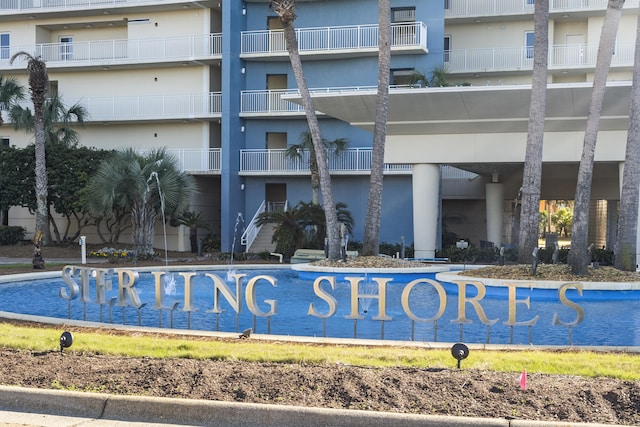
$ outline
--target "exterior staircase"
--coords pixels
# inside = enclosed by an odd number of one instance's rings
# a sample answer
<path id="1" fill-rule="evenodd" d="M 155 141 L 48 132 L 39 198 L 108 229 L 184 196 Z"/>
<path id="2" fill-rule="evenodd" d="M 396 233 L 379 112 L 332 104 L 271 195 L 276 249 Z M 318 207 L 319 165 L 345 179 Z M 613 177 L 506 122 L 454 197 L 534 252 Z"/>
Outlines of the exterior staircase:
<path id="1" fill-rule="evenodd" d="M 246 252 L 256 253 L 263 252 L 274 252 L 276 244 L 271 242 L 275 226 L 275 224 L 264 224 L 251 244 L 250 247 L 246 248 Z"/>

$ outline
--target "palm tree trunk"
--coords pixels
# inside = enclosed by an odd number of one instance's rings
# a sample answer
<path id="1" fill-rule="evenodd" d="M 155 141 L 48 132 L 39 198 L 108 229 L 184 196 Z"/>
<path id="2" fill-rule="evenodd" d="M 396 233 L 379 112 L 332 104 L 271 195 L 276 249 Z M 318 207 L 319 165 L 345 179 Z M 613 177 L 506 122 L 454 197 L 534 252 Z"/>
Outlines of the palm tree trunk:
<path id="1" fill-rule="evenodd" d="M 567 258 L 573 274 L 586 275 L 588 271 L 588 266 L 590 259 L 587 249 L 588 245 L 588 225 L 594 155 L 607 79 L 614 47 L 615 40 L 624 2 L 624 0 L 609 0 L 607 10 L 602 28 L 594 76 L 593 89 L 586 127 L 582 155 L 579 167 L 574 210 L 574 220 L 572 230 L 571 249 Z"/>
<path id="2" fill-rule="evenodd" d="M 301 61 L 297 45 L 297 41 L 295 31 L 292 20 L 283 20 L 284 31 L 287 48 L 292 67 L 300 93 L 313 143 L 318 167 L 320 182 L 320 187 L 327 226 L 328 248 L 329 259 L 338 259 L 340 256 L 340 250 L 339 227 L 332 190 L 331 180 L 328 168 L 326 153 L 320 131 L 319 124 L 304 75 Z"/>
<path id="3" fill-rule="evenodd" d="M 637 233 L 640 178 L 640 12 L 638 12 L 634 65 L 630 112 L 630 120 L 627 141 L 622 186 L 616 245 L 614 249 L 614 264 L 616 268 L 628 271 L 635 271 L 637 267 L 636 253 L 637 249 Z"/>
<path id="4" fill-rule="evenodd" d="M 365 224 L 362 254 L 371 256 L 378 255 L 379 249 L 379 237 L 380 233 L 384 170 L 384 158 L 388 109 L 388 100 L 390 73 L 391 35 L 390 0 L 379 0 L 378 5 L 379 36 L 378 73 L 378 89 L 376 101 L 376 115 L 374 127 L 374 136 L 372 152 L 372 159 L 368 205 Z"/>
<path id="5" fill-rule="evenodd" d="M 521 198 L 521 212 L 518 245 L 518 257 L 520 263 L 530 263 L 532 250 L 538 246 L 539 213 L 543 147 L 547 81 L 549 4 L 549 0 L 537 0 L 535 4 L 534 23 L 534 60 L 532 78 L 532 92 L 531 96 L 526 150 Z"/>
<path id="6" fill-rule="evenodd" d="M 46 167 L 45 139 L 44 115 L 43 110 L 44 98 L 41 102 L 34 98 L 35 156 L 35 182 L 36 204 L 36 230 L 42 231 L 42 245 L 47 246 L 51 241 L 47 204 L 48 204 L 48 181 Z"/>

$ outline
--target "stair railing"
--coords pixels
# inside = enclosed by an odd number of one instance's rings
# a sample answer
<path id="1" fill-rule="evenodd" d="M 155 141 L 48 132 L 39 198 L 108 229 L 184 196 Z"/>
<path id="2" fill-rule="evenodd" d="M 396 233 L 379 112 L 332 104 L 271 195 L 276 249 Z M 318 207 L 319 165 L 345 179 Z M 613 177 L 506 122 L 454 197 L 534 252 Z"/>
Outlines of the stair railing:
<path id="1" fill-rule="evenodd" d="M 258 234 L 262 226 L 257 225 L 258 216 L 266 210 L 266 201 L 263 200 L 260 206 L 257 210 L 252 219 L 246 228 L 241 237 L 241 244 L 245 246 L 245 252 L 248 252 L 250 248 Z"/>

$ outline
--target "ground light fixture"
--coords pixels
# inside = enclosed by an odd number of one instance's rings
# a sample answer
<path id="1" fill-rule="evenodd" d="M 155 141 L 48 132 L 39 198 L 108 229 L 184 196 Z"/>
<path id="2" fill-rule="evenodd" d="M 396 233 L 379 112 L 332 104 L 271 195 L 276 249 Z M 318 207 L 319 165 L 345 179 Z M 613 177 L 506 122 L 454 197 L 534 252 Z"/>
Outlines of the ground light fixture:
<path id="1" fill-rule="evenodd" d="M 452 355 L 457 361 L 457 368 L 460 369 L 461 361 L 467 358 L 469 354 L 469 350 L 468 346 L 462 343 L 456 343 L 452 346 L 451 351 Z"/>
<path id="2" fill-rule="evenodd" d="M 66 331 L 61 334 L 60 339 L 60 352 L 62 353 L 65 347 L 66 348 L 67 348 L 71 346 L 73 342 L 73 336 L 70 332 Z"/>

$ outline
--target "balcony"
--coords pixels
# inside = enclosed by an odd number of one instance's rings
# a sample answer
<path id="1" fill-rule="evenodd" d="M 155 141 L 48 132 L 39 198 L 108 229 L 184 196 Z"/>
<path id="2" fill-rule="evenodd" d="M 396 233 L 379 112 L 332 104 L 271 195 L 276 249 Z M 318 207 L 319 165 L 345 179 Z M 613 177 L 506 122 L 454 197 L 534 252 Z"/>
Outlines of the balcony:
<path id="1" fill-rule="evenodd" d="M 212 175 L 221 174 L 221 148 L 212 148 L 210 149 L 167 149 L 167 152 L 175 157 L 178 162 L 181 171 L 196 175 Z M 150 150 L 141 149 L 142 153 Z"/>
<path id="2" fill-rule="evenodd" d="M 304 176 L 309 175 L 309 159 L 310 153 L 306 151 L 302 152 L 299 158 L 287 158 L 285 149 L 245 149 L 240 151 L 240 167 L 239 174 L 243 176 L 285 175 L 298 176 Z M 345 150 L 338 154 L 332 151 L 327 152 L 327 159 L 331 173 L 335 175 L 370 175 L 372 148 L 355 148 Z M 385 169 L 385 174 L 411 174 L 411 165 L 386 164 Z"/>
<path id="3" fill-rule="evenodd" d="M 444 54 L 449 60 L 446 64 L 447 71 L 452 74 L 457 73 L 508 72 L 531 71 L 533 64 L 533 53 L 530 48 L 520 47 L 512 48 L 492 48 L 484 49 L 452 50 Z M 549 71 L 576 70 L 594 70 L 596 61 L 598 45 L 557 45 L 551 47 L 549 51 Z M 612 58 L 611 67 L 633 67 L 635 45 L 628 43 L 616 45 L 614 54 Z"/>
<path id="4" fill-rule="evenodd" d="M 17 65 L 26 69 L 26 61 L 18 57 L 12 66 L 9 62 L 14 53 L 22 51 L 32 53 L 43 58 L 46 62 L 48 68 L 56 70 L 84 68 L 93 68 L 139 66 L 144 63 L 151 65 L 173 63 L 185 64 L 190 62 L 199 63 L 222 59 L 222 34 L 209 34 L 205 35 L 159 38 L 160 39 L 105 40 L 65 43 L 50 43 L 27 46 L 14 46 L 0 49 L 0 70 L 13 70 Z"/>
<path id="5" fill-rule="evenodd" d="M 284 89 L 280 90 L 258 90 L 242 91 L 241 96 L 240 117 L 252 117 L 275 116 L 279 117 L 288 116 L 302 116 L 305 114 L 303 106 L 286 100 L 281 99 L 281 96 L 287 94 L 298 94 L 297 89 Z"/>
<path id="6" fill-rule="evenodd" d="M 309 59 L 324 59 L 343 56 L 373 56 L 378 54 L 378 25 L 356 25 L 349 26 L 305 28 L 297 29 L 296 31 L 300 55 Z M 241 33 L 241 58 L 248 60 L 256 59 L 289 60 L 283 30 L 264 30 L 262 31 L 249 31 Z M 392 24 L 392 52 L 419 54 L 427 53 L 427 26 L 421 22 Z"/>
<path id="7" fill-rule="evenodd" d="M 95 122 L 120 122 L 166 120 L 210 120 L 221 117 L 222 105 L 222 95 L 219 91 L 201 94 L 191 94 L 107 97 L 83 97 L 79 98 L 63 97 L 63 101 L 66 106 L 78 104 L 86 108 L 89 117 L 84 121 L 88 123 Z M 23 101 L 23 107 L 32 108 L 30 101 Z"/>
<path id="8" fill-rule="evenodd" d="M 445 0 L 445 19 L 469 19 L 487 17 L 492 17 L 497 18 L 502 17 L 524 15 L 533 15 L 535 0 Z M 596 12 L 601 13 L 606 10 L 608 4 L 608 0 L 550 0 L 549 4 L 550 10 L 550 15 L 559 14 L 572 13 L 576 15 L 587 16 L 592 15 Z M 626 0 L 624 9 L 638 8 L 639 4 L 639 0 Z"/>
<path id="9" fill-rule="evenodd" d="M 67 17 L 71 15 L 76 16 L 88 16 L 98 14 L 106 15 L 120 13 L 126 10 L 142 11 L 149 10 L 182 10 L 186 8 L 191 8 L 195 10 L 205 7 L 220 9 L 220 1 L 206 0 L 197 1 L 189 0 L 0 0 L 0 21 L 4 21 L 28 18 L 30 19 L 41 18 Z"/>

